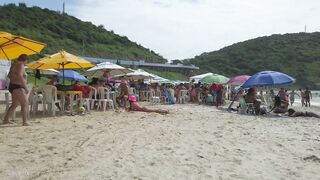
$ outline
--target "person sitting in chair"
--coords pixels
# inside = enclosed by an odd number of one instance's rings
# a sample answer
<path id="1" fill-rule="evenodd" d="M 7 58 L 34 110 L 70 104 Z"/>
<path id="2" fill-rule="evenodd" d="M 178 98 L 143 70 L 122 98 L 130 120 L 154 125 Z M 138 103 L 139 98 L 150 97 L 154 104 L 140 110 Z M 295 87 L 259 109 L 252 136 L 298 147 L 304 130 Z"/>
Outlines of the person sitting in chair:
<path id="1" fill-rule="evenodd" d="M 126 83 L 124 79 L 122 79 L 120 86 L 119 84 L 120 93 L 118 97 L 116 98 L 117 104 L 118 102 L 119 107 L 122 107 L 121 102 L 124 102 L 124 105 L 122 106 L 127 107 L 127 103 L 129 95 L 129 88 Z"/>
<path id="2" fill-rule="evenodd" d="M 288 111 L 288 107 L 289 105 L 287 101 L 282 101 L 280 96 L 275 96 L 274 107 L 274 108 L 273 112 L 276 113 L 286 113 Z"/>
<path id="3" fill-rule="evenodd" d="M 260 110 L 261 101 L 257 100 L 257 94 L 255 89 L 254 88 L 250 88 L 244 98 L 246 103 L 253 103 L 254 109 L 256 114 L 259 114 Z"/>

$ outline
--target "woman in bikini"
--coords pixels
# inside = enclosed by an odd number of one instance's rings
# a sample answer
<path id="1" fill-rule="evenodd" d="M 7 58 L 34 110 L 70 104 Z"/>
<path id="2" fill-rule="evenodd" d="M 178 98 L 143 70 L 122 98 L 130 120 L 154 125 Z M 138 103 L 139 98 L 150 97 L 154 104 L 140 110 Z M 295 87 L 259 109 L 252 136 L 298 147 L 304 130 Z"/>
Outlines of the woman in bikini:
<path id="1" fill-rule="evenodd" d="M 7 124 L 12 123 L 9 119 L 12 115 L 16 108 L 20 105 L 21 105 L 21 111 L 23 122 L 23 126 L 27 126 L 31 124 L 28 123 L 28 111 L 29 111 L 27 95 L 28 93 L 27 84 L 26 73 L 24 67 L 27 63 L 27 55 L 25 54 L 21 54 L 18 58 L 17 62 L 11 66 L 8 76 L 9 80 L 10 78 L 9 91 L 12 96 L 12 103 L 5 114 L 3 122 L 3 124 Z"/>
<path id="2" fill-rule="evenodd" d="M 167 110 L 153 109 L 149 109 L 145 107 L 141 107 L 136 101 L 136 97 L 134 96 L 130 96 L 129 99 L 130 109 L 128 110 L 135 111 L 150 112 L 154 112 L 162 114 L 167 114 L 170 112 Z"/>

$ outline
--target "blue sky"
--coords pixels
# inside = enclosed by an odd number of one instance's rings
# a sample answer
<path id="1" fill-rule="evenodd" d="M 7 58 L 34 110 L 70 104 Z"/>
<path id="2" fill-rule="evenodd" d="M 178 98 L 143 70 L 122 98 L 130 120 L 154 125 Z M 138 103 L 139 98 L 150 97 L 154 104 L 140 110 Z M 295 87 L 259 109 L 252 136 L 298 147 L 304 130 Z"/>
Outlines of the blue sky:
<path id="1" fill-rule="evenodd" d="M 266 36 L 274 34 L 294 33 L 303 32 L 306 24 L 308 32 L 320 31 L 319 16 L 320 18 L 320 0 L 208 0 L 65 0 L 67 13 L 85 21 L 90 21 L 97 25 L 103 25 L 108 30 L 113 30 L 115 33 L 126 36 L 131 40 L 151 49 L 169 59 L 178 59 L 191 58 L 204 52 L 210 52 L 238 42 L 262 36 Z M 0 0 L 0 4 L 23 1 L 29 6 L 35 5 L 61 11 L 63 0 L 13 0 L 15 1 Z"/>

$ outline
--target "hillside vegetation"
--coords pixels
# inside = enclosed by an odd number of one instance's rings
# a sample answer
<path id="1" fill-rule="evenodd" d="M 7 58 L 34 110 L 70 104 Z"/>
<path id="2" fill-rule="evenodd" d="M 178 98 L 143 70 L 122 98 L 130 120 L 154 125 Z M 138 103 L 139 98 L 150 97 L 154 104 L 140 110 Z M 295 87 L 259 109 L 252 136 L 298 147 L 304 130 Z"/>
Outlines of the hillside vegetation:
<path id="1" fill-rule="evenodd" d="M 93 25 L 91 22 L 84 22 L 74 17 L 64 14 L 46 9 L 42 9 L 38 7 L 28 7 L 24 4 L 20 3 L 18 6 L 11 4 L 0 6 L 0 31 L 5 31 L 17 35 L 21 35 L 47 44 L 47 46 L 42 52 L 42 54 L 51 54 L 63 49 L 69 52 L 77 55 L 86 56 L 105 58 L 140 60 L 142 59 L 148 62 L 163 63 L 167 61 L 162 57 L 154 52 L 135 43 L 130 41 L 127 37 L 117 35 L 112 31 L 107 31 L 102 25 L 98 26 Z"/>
<path id="2" fill-rule="evenodd" d="M 261 37 L 254 39 L 234 44 L 214 52 L 205 53 L 192 59 L 185 60 L 184 64 L 193 64 L 200 67 L 200 72 L 213 72 L 231 77 L 236 75 L 243 74 L 253 75 L 257 72 L 264 70 L 272 70 L 284 72 L 296 78 L 298 86 L 308 86 L 314 88 L 319 88 L 320 78 L 320 35 L 319 31 L 314 33 L 302 33 L 279 35 L 274 35 L 266 37 Z"/>

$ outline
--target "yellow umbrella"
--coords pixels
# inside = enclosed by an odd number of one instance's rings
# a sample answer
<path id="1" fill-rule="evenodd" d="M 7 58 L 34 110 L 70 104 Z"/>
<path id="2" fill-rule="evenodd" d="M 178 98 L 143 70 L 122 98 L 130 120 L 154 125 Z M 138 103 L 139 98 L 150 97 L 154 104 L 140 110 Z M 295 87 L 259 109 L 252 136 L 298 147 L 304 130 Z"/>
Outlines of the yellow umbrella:
<path id="1" fill-rule="evenodd" d="M 89 68 L 95 66 L 95 65 L 88 61 L 84 59 L 66 52 L 67 51 L 61 51 L 59 52 L 54 54 L 40 59 L 31 63 L 30 62 L 27 66 L 32 69 L 74 69 Z"/>
<path id="2" fill-rule="evenodd" d="M 19 36 L 16 36 L 6 32 L 0 32 L 0 59 L 6 59 L 10 60 L 18 58 L 21 54 L 31 55 L 39 53 L 45 46 L 45 44 L 40 42 L 39 42 Z"/>
<path id="3" fill-rule="evenodd" d="M 41 70 L 46 69 L 63 69 L 61 70 L 68 69 L 76 69 L 89 68 L 95 66 L 95 65 L 88 61 L 84 59 L 71 54 L 63 50 L 59 52 L 49 56 L 42 58 L 27 65 L 30 69 L 37 69 Z M 64 82 L 64 77 L 63 80 Z"/>

